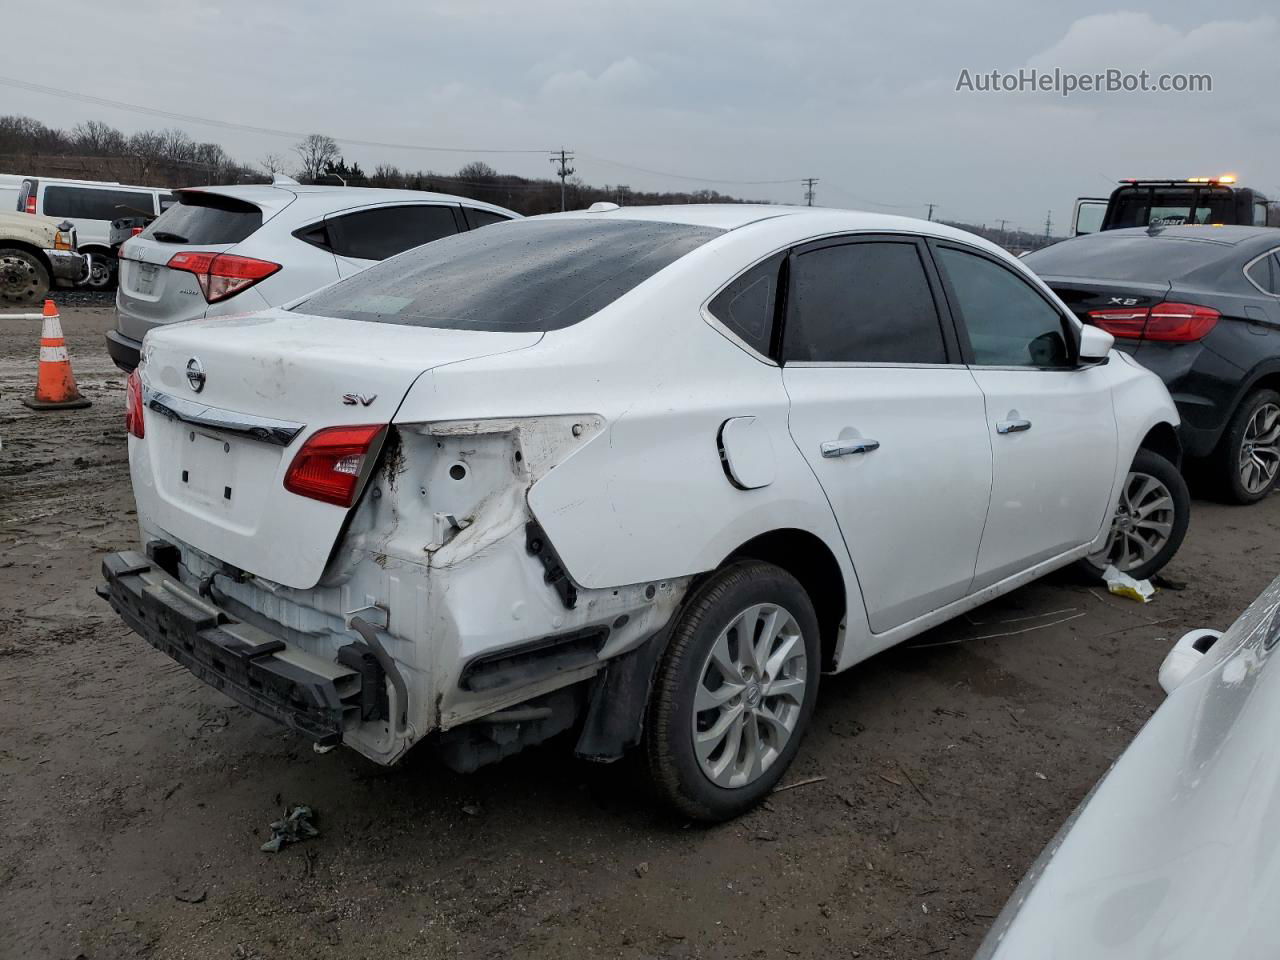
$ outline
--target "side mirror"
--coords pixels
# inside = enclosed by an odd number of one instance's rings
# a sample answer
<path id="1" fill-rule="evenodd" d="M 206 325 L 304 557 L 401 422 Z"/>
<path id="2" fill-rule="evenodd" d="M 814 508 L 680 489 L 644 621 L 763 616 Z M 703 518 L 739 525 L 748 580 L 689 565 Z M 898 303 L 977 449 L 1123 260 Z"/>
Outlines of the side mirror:
<path id="1" fill-rule="evenodd" d="M 1086 324 L 1081 329 L 1079 352 L 1079 359 L 1081 364 L 1089 364 L 1105 362 L 1114 344 L 1114 339 L 1113 335 L 1097 327 Z"/>
<path id="2" fill-rule="evenodd" d="M 1166 694 L 1171 694 L 1194 670 L 1222 635 L 1220 631 L 1209 629 L 1195 629 L 1183 635 L 1167 655 L 1159 670 L 1158 676 L 1159 682 Z"/>

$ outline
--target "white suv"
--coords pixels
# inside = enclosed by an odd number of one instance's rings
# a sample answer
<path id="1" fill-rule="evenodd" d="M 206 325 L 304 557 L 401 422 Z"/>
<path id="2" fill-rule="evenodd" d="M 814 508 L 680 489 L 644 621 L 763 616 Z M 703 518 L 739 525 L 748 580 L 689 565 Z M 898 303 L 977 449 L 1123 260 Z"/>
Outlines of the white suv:
<path id="1" fill-rule="evenodd" d="M 1034 274 L 990 243 L 936 223 L 852 212 L 739 205 L 642 208 L 533 218 L 424 245 L 317 293 L 290 308 L 153 330 L 127 390 L 130 463 L 144 550 L 107 556 L 101 593 L 145 639 L 227 694 L 325 746 L 342 743 L 385 765 L 426 740 L 454 767 L 467 770 L 572 727 L 581 756 L 612 760 L 643 740 L 659 791 L 688 816 L 716 820 L 742 811 L 770 791 L 797 752 L 824 671 L 838 671 L 1050 571 L 1077 562 L 1096 577 L 1111 561 L 1145 577 L 1169 560 L 1187 527 L 1188 495 L 1177 470 L 1177 413 L 1161 380 L 1114 350 L 1109 333 L 1081 325 Z"/>
<path id="2" fill-rule="evenodd" d="M 140 343 L 148 330 L 157 325 L 198 318 L 248 312 L 286 303 L 405 250 L 443 237 L 520 216 L 510 210 L 460 197 L 417 191 L 300 185 L 284 176 L 273 184 L 182 189 L 176 192 L 177 202 L 143 232 L 120 245 L 116 330 L 107 333 L 107 348 L 116 365 L 127 372 L 137 365 Z"/>

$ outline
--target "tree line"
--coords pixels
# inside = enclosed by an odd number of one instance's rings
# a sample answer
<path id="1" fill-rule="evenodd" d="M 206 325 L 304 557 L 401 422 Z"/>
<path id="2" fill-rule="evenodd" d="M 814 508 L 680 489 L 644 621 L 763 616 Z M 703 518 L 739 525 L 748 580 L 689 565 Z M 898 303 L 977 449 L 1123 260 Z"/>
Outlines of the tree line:
<path id="1" fill-rule="evenodd" d="M 357 162 L 347 163 L 334 139 L 322 134 L 312 134 L 297 143 L 289 154 L 268 153 L 253 165 L 235 160 L 220 144 L 197 141 L 180 129 L 143 130 L 129 135 L 97 119 L 79 123 L 69 130 L 50 127 L 28 116 L 0 115 L 0 172 L 39 176 L 116 181 L 148 186 L 182 187 L 215 184 L 269 182 L 275 174 L 288 174 L 302 183 L 345 184 L 349 186 L 394 188 L 442 192 L 493 203 L 526 215 L 559 211 L 562 187 L 558 179 L 502 174 L 485 162 L 472 161 L 452 174 L 427 170 L 410 171 L 388 163 L 380 163 L 367 173 Z M 574 176 L 565 183 L 566 208 L 579 209 L 600 201 L 634 205 L 744 202 L 716 191 L 637 191 L 623 185 L 594 186 Z"/>

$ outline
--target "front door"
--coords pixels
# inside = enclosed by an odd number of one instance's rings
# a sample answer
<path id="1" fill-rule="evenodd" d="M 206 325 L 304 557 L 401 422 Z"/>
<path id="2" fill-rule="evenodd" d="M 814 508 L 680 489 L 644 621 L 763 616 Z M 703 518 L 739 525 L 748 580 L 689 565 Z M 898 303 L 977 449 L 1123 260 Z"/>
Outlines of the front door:
<path id="1" fill-rule="evenodd" d="M 1117 460 L 1117 432 L 1108 370 L 1105 365 L 1077 366 L 1073 322 L 1029 281 L 995 258 L 958 244 L 937 243 L 933 246 L 972 371 L 985 399 L 993 469 L 992 497 L 972 589 L 981 589 L 1040 562 L 1092 541 L 1108 516 Z"/>
<path id="2" fill-rule="evenodd" d="M 783 347 L 784 381 L 790 400 L 790 433 L 822 485 L 848 546 L 873 632 L 887 631 L 962 597 L 969 589 L 989 500 L 992 462 L 982 393 L 969 370 L 960 362 L 953 330 L 940 319 L 941 291 L 922 242 L 908 236 L 826 240 L 800 249 L 792 257 Z"/>

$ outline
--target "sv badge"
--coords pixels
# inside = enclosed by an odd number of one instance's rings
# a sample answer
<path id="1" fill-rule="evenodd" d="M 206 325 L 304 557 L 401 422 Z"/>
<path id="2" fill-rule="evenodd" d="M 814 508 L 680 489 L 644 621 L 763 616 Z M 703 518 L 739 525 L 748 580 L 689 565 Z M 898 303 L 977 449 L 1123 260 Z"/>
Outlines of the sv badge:
<path id="1" fill-rule="evenodd" d="M 362 406 L 367 407 L 375 401 L 377 396 L 376 394 L 366 396 L 358 393 L 350 393 L 343 395 L 342 400 L 345 405 L 354 406 L 358 404 Z"/>

